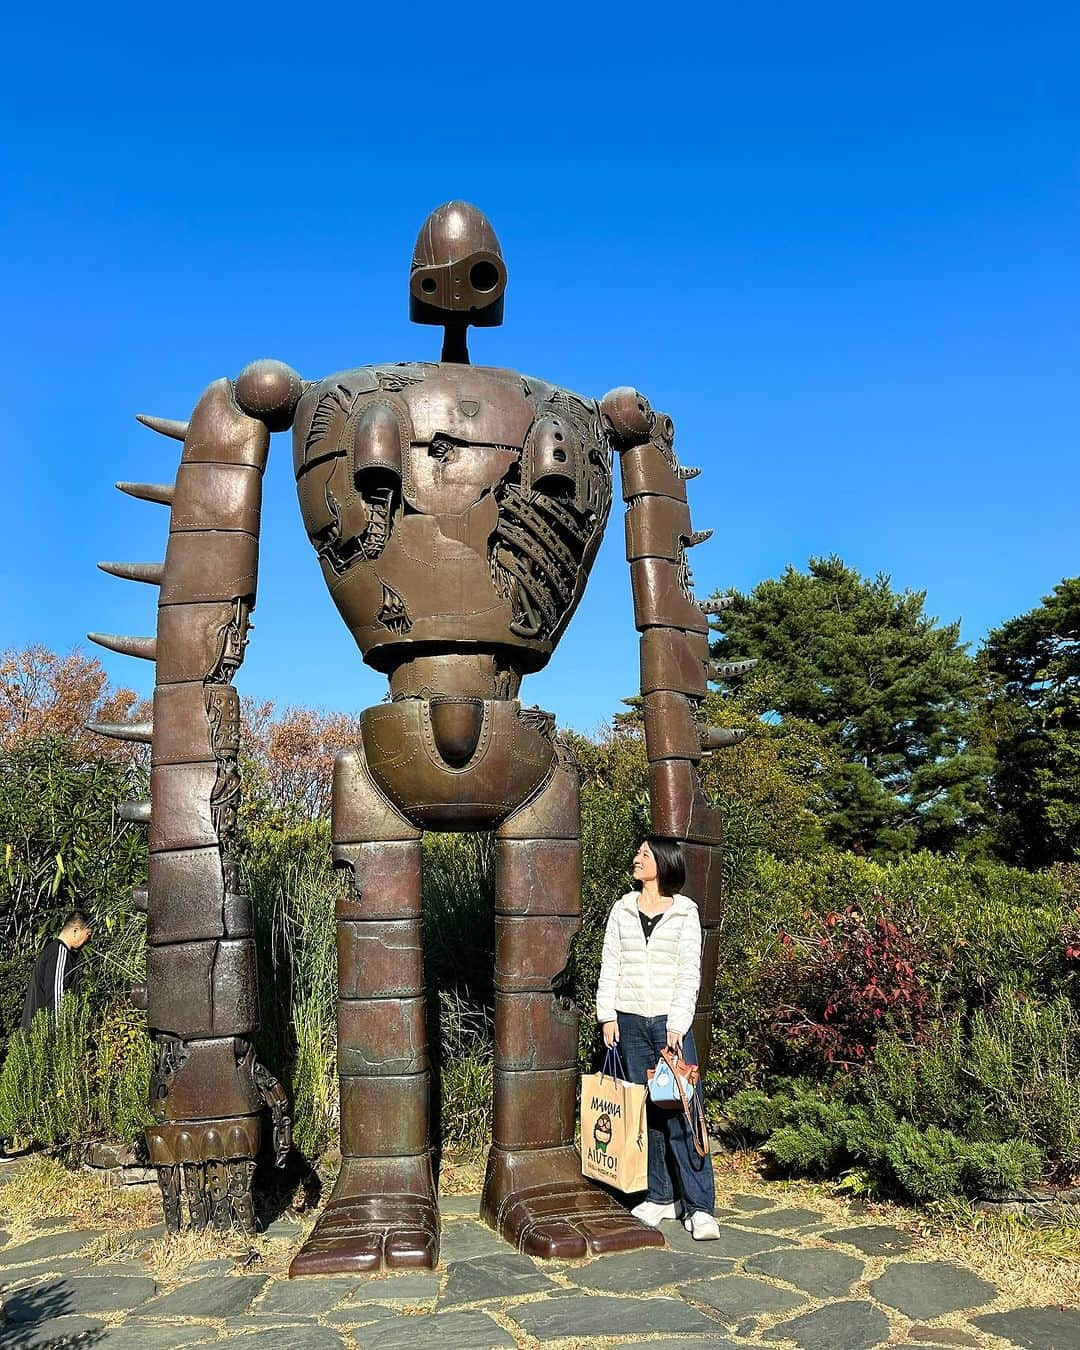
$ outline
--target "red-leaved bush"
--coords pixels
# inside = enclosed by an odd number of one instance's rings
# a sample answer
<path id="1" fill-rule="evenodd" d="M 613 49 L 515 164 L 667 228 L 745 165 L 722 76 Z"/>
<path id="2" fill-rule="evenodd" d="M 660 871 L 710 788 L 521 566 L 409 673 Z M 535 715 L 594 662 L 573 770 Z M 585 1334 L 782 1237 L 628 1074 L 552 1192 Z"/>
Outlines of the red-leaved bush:
<path id="1" fill-rule="evenodd" d="M 915 923 L 899 923 L 882 913 L 868 919 L 857 906 L 814 919 L 808 933 L 799 937 L 778 932 L 778 951 L 767 981 L 778 997 L 769 1015 L 769 1033 L 796 1057 L 835 1066 L 862 1067 L 871 1062 L 879 1033 L 886 1027 L 913 1043 L 923 1040 L 937 1007 L 937 986 L 948 965 Z"/>
<path id="2" fill-rule="evenodd" d="M 1080 910 L 1078 910 L 1075 917 L 1075 922 L 1065 928 L 1064 935 L 1065 949 L 1064 953 L 1066 961 L 1080 963 Z"/>

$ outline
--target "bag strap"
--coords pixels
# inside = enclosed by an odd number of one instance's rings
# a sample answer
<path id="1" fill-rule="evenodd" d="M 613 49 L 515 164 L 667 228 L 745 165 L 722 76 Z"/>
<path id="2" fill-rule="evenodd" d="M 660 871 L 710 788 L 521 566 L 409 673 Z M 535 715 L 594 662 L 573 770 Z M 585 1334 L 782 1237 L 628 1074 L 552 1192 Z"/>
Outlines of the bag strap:
<path id="1" fill-rule="evenodd" d="M 665 1047 L 661 1051 L 661 1056 L 671 1069 L 675 1080 L 695 1151 L 700 1158 L 708 1157 L 709 1149 L 707 1127 L 702 1106 L 696 1091 L 692 1093 L 692 1103 L 687 1099 L 682 1077 L 678 1071 L 678 1065 L 686 1062 Z"/>
<path id="2" fill-rule="evenodd" d="M 601 1070 L 601 1077 L 610 1077 L 615 1081 L 629 1082 L 618 1048 L 617 1043 L 613 1043 L 606 1052 Z M 648 1096 L 647 1091 L 642 1094 L 641 1104 L 637 1126 L 637 1137 L 635 1142 L 640 1146 L 646 1134 L 646 1107 Z M 607 1073 L 610 1065 L 613 1072 Z"/>
<path id="3" fill-rule="evenodd" d="M 606 1051 L 600 1076 L 625 1081 L 627 1077 L 617 1044 L 613 1043 Z M 609 1073 L 609 1064 L 612 1068 Z"/>
<path id="4" fill-rule="evenodd" d="M 647 1115 L 648 1093 L 647 1088 L 642 1094 L 639 1115 L 636 1143 L 641 1148 L 647 1137 Z"/>

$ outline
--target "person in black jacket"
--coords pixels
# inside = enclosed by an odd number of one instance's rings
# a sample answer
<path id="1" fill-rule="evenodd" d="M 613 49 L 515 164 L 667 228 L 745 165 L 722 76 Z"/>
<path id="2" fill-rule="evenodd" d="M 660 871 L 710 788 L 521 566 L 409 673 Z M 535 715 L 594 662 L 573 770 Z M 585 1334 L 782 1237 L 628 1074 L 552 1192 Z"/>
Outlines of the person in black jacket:
<path id="1" fill-rule="evenodd" d="M 25 994 L 21 1020 L 21 1027 L 28 1030 L 34 1017 L 42 1008 L 55 1012 L 64 994 L 72 990 L 77 983 L 80 975 L 81 950 L 93 933 L 92 919 L 84 910 L 76 909 L 70 913 L 58 935 L 47 941 L 37 959 Z"/>

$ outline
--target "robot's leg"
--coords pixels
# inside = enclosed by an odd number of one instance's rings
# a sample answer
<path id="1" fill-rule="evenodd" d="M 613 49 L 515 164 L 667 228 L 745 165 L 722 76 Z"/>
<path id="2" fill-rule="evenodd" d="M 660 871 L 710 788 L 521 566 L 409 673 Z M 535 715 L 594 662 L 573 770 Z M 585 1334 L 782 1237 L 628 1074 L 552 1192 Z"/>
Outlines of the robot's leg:
<path id="1" fill-rule="evenodd" d="M 341 1172 L 324 1212 L 290 1268 L 290 1275 L 367 1271 L 388 1267 L 433 1267 L 438 1261 L 439 1221 L 429 1147 L 429 1074 L 423 988 L 420 831 L 400 816 L 371 784 L 361 750 L 342 753 L 336 762 L 333 795 L 334 862 L 352 869 L 354 887 L 338 904 L 338 1053 L 341 1095 Z"/>
<path id="2" fill-rule="evenodd" d="M 663 1244 L 661 1233 L 640 1223 L 604 1191 L 582 1177 L 580 1157 L 574 1145 L 576 1115 L 578 1012 L 573 1003 L 567 966 L 570 941 L 580 925 L 581 849 L 577 774 L 567 766 L 560 766 L 543 792 L 497 830 L 496 1005 L 493 1142 L 488 1161 L 482 1204 L 483 1219 L 518 1249 L 536 1257 L 569 1258 Z"/>

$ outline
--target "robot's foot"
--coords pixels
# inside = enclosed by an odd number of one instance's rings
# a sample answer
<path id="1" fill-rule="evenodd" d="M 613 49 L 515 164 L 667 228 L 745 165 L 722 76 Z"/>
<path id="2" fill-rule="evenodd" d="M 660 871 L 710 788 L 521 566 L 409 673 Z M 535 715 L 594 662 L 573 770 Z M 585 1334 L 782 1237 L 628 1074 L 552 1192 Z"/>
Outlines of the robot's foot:
<path id="1" fill-rule="evenodd" d="M 346 1157 L 330 1198 L 313 1231 L 290 1266 L 289 1277 L 338 1273 L 375 1273 L 383 1269 L 432 1268 L 438 1263 L 439 1215 L 428 1155 L 411 1158 L 363 1159 Z"/>
<path id="2" fill-rule="evenodd" d="M 517 1249 L 533 1257 L 566 1259 L 664 1245 L 662 1233 L 639 1222 L 611 1196 L 581 1175 L 580 1157 L 572 1145 L 532 1150 L 509 1150 L 493 1147 L 489 1155 L 481 1208 L 483 1219 Z"/>

